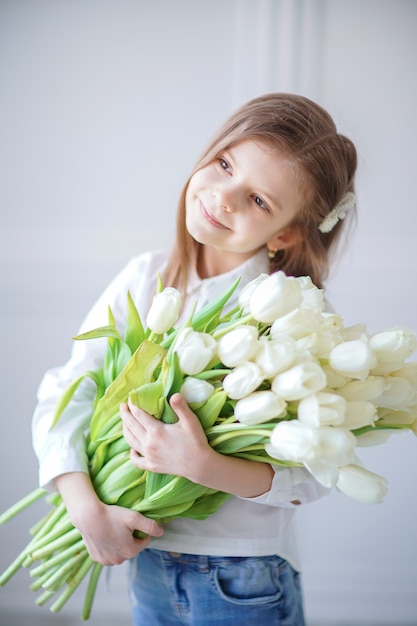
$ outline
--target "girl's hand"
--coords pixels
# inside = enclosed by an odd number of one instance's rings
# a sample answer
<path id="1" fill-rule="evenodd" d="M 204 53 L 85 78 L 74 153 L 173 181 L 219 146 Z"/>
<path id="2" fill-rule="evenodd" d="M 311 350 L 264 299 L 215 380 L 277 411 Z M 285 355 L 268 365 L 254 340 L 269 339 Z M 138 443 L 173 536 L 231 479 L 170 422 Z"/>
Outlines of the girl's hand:
<path id="1" fill-rule="evenodd" d="M 107 505 L 99 500 L 92 486 L 89 476 L 82 472 L 73 472 L 57 477 L 56 483 L 64 501 L 71 521 L 81 534 L 89 554 L 93 560 L 104 565 L 117 565 L 134 556 L 148 545 L 152 536 L 159 536 L 163 534 L 163 529 L 154 521 L 137 512 L 114 505 Z M 149 536 L 143 539 L 139 539 L 133 536 L 134 530 L 139 530 Z"/>
<path id="2" fill-rule="evenodd" d="M 123 434 L 131 449 L 131 461 L 139 468 L 159 473 L 183 476 L 193 481 L 196 477 L 200 457 L 212 452 L 201 424 L 197 417 L 188 406 L 181 394 L 174 394 L 169 401 L 179 420 L 173 424 L 167 424 L 155 418 L 131 403 L 121 405 L 120 412 L 123 423 Z"/>
<path id="3" fill-rule="evenodd" d="M 178 422 L 171 424 L 165 424 L 132 404 L 121 404 L 120 413 L 123 423 L 123 433 L 131 449 L 131 461 L 139 468 L 159 473 L 171 474 L 187 478 L 191 481 L 214 489 L 247 498 L 255 497 L 266 492 L 270 489 L 274 472 L 269 464 L 223 455 L 214 450 L 209 444 L 205 433 L 198 418 L 190 409 L 181 394 L 177 393 L 171 397 L 170 404 L 178 418 Z"/>

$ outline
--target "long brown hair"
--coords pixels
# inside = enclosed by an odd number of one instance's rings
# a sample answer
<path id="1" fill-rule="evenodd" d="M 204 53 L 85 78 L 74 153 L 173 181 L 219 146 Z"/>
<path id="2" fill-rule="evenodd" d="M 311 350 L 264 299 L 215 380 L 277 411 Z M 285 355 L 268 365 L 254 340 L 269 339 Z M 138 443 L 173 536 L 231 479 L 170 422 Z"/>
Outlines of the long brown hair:
<path id="1" fill-rule="evenodd" d="M 241 141 L 251 139 L 265 142 L 284 154 L 295 168 L 304 203 L 289 225 L 299 230 L 301 236 L 293 246 L 279 251 L 271 261 L 270 271 L 282 270 L 292 276 L 309 275 L 319 288 L 328 272 L 330 250 L 335 248 L 345 222 L 340 220 L 330 233 L 322 233 L 317 226 L 343 197 L 346 192 L 354 190 L 354 177 L 357 165 L 357 156 L 355 146 L 348 138 L 338 133 L 333 118 L 320 106 L 303 96 L 284 93 L 272 93 L 251 100 L 235 112 L 221 127 L 199 159 L 180 196 L 177 215 L 177 235 L 164 278 L 164 284 L 178 287 L 185 293 L 190 265 L 196 267 L 199 245 L 192 237 L 185 227 L 185 196 L 189 181 L 194 173 L 216 159 L 224 150 Z"/>

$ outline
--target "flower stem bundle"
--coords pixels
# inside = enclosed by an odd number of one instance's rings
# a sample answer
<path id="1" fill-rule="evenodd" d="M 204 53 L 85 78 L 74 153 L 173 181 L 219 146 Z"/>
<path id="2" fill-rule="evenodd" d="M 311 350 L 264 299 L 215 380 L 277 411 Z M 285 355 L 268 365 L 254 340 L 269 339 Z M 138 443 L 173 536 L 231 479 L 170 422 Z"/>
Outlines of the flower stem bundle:
<path id="1" fill-rule="evenodd" d="M 108 325 L 77 336 L 77 341 L 107 337 L 107 347 L 101 370 L 88 371 L 71 383 L 57 403 L 52 429 L 72 401 L 85 377 L 95 382 L 96 392 L 87 441 L 90 477 L 101 501 L 135 510 L 164 524 L 182 515 L 198 520 L 215 513 L 230 495 L 193 483 L 183 477 L 152 473 L 131 464 L 129 447 L 123 436 L 119 406 L 128 400 L 169 425 L 177 419 L 169 404 L 170 397 L 179 391 L 199 418 L 210 445 L 220 453 L 281 466 L 302 466 L 319 482 L 364 503 L 381 502 L 387 490 L 385 478 L 371 472 L 358 463 L 356 447 L 384 443 L 391 432 L 402 429 L 417 431 L 417 363 L 405 362 L 417 350 L 416 334 L 404 328 L 395 328 L 370 336 L 363 325 L 346 328 L 338 315 L 324 312 L 323 295 L 308 277 L 292 278 L 279 271 L 270 276 L 262 275 L 241 290 L 238 307 L 224 314 L 224 308 L 238 283 L 174 330 L 181 303 L 178 291 L 159 285 L 144 326 L 131 297 L 128 293 L 126 323 L 123 336 L 117 328 L 110 309 Z M 72 525 L 61 497 L 37 488 L 0 516 L 2 524 L 44 496 L 52 508 L 31 530 L 31 540 L 0 577 L 2 586 L 22 567 L 29 568 L 33 591 L 43 590 L 35 602 L 42 606 L 51 600 L 50 611 L 59 612 L 85 578 L 89 579 L 81 617 L 88 620 L 102 566 L 91 559 L 80 534 Z"/>

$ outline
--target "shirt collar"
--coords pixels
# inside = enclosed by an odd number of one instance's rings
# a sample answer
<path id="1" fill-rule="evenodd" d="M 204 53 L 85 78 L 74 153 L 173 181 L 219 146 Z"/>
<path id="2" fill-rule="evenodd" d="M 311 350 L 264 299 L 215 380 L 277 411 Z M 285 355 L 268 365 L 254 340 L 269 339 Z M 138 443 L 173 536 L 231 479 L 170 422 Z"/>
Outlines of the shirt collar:
<path id="1" fill-rule="evenodd" d="M 187 289 L 187 296 L 192 296 L 197 292 L 203 291 L 208 301 L 216 297 L 221 293 L 227 290 L 238 278 L 240 278 L 239 287 L 237 291 L 263 273 L 270 274 L 270 264 L 266 247 L 264 247 L 254 255 L 239 266 L 225 273 L 209 278 L 201 279 L 194 268 L 192 271 Z M 237 298 L 236 291 L 228 303 L 233 305 Z"/>

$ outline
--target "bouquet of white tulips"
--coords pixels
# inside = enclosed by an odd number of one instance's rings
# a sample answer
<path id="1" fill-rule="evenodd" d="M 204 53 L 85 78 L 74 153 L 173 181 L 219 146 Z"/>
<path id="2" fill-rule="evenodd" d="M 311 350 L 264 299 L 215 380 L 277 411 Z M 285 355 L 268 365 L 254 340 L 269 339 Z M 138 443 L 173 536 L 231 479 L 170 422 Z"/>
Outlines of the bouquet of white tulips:
<path id="1" fill-rule="evenodd" d="M 262 275 L 241 290 L 238 308 L 223 314 L 224 307 L 237 285 L 174 330 L 181 306 L 180 292 L 159 284 L 144 326 L 128 293 L 126 328 L 122 337 L 109 311 L 109 325 L 75 337 L 80 340 L 108 337 L 107 350 L 102 370 L 87 372 L 69 386 L 56 407 L 55 424 L 70 403 L 83 378 L 91 377 L 97 387 L 87 446 L 91 478 L 97 494 L 106 503 L 129 507 L 163 523 L 180 516 L 202 519 L 215 512 L 229 496 L 178 477 L 152 473 L 132 466 L 128 444 L 123 438 L 118 406 L 127 399 L 168 424 L 177 420 L 168 402 L 173 393 L 180 391 L 201 422 L 210 445 L 221 453 L 284 466 L 303 466 L 324 486 L 337 489 L 362 503 L 381 503 L 387 490 L 386 479 L 366 469 L 357 457 L 357 447 L 384 443 L 394 430 L 411 429 L 417 434 L 417 362 L 405 362 L 417 349 L 416 333 L 400 327 L 370 335 L 362 324 L 346 328 L 339 315 L 325 312 L 323 294 L 308 277 L 293 278 L 279 272 Z M 20 567 L 31 567 L 32 590 L 44 589 L 36 601 L 40 606 L 59 593 L 50 609 L 58 612 L 86 576 L 90 576 L 81 618 L 88 619 L 102 566 L 91 561 L 79 532 L 72 526 L 61 498 L 38 488 L 0 516 L 2 524 L 44 495 L 53 508 L 31 531 L 32 539 L 0 578 L 3 586 Z"/>

